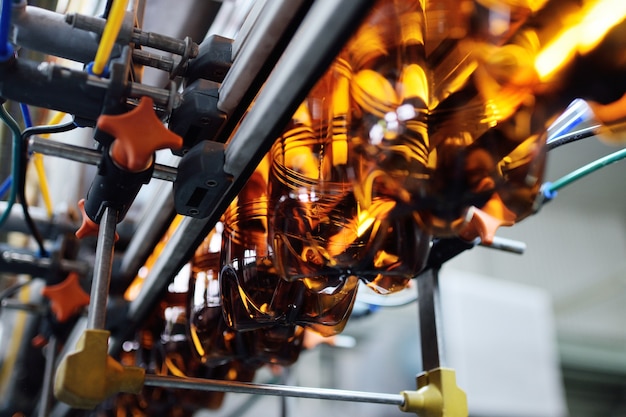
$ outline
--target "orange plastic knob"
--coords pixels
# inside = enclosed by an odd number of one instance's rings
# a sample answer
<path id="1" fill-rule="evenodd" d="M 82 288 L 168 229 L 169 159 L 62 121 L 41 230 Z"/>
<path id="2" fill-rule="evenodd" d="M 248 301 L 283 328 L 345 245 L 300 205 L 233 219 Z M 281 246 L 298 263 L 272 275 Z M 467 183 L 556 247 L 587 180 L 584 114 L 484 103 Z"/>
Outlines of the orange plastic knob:
<path id="1" fill-rule="evenodd" d="M 90 302 L 90 298 L 80 285 L 76 272 L 71 272 L 64 281 L 58 284 L 44 287 L 41 294 L 50 300 L 51 310 L 59 322 L 65 322 Z"/>
<path id="2" fill-rule="evenodd" d="M 473 207 L 471 209 L 471 218 L 463 230 L 459 233 L 460 237 L 468 241 L 473 241 L 476 237 L 480 237 L 483 244 L 492 245 L 497 229 L 502 226 L 512 226 L 516 219 L 515 214 L 506 208 L 498 194 L 495 192 L 491 199 L 480 209 Z"/>
<path id="3" fill-rule="evenodd" d="M 89 236 L 97 236 L 99 229 L 99 225 L 89 218 L 85 211 L 85 199 L 81 199 L 78 203 L 78 206 L 82 214 L 82 223 L 79 229 L 75 232 L 75 236 L 79 239 Z"/>
<path id="4" fill-rule="evenodd" d="M 81 199 L 78 203 L 79 210 L 81 211 L 82 217 L 82 223 L 78 230 L 75 232 L 75 236 L 79 239 L 90 236 L 98 236 L 100 225 L 92 220 L 87 214 L 85 210 L 85 199 Z M 115 238 L 115 242 L 120 238 L 116 231 Z"/>
<path id="5" fill-rule="evenodd" d="M 98 128 L 116 138 L 112 144 L 110 150 L 112 159 L 120 166 L 132 172 L 139 172 L 149 168 L 153 160 L 153 155 L 156 150 L 170 148 L 176 149 L 182 147 L 183 142 L 182 138 L 166 128 L 153 110 L 153 100 L 149 97 L 143 97 L 138 106 L 129 112 L 118 115 L 100 115 L 97 124 Z"/>

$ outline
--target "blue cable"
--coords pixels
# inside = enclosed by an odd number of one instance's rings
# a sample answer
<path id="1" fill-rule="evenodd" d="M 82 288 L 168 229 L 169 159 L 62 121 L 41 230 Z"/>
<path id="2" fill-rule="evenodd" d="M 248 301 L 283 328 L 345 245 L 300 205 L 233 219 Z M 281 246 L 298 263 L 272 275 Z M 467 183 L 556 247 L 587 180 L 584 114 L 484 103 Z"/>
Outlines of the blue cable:
<path id="1" fill-rule="evenodd" d="M 5 194 L 7 193 L 12 185 L 12 175 L 10 175 L 10 176 L 6 178 L 4 182 L 0 185 L 0 199 L 4 198 Z"/>
<path id="2" fill-rule="evenodd" d="M 9 42 L 9 38 L 10 24 L 12 9 L 12 0 L 2 0 L 2 9 L 0 13 L 0 62 L 5 62 L 9 60 L 13 55 L 14 51 L 12 46 Z"/>
<path id="3" fill-rule="evenodd" d="M 20 109 L 23 117 L 24 123 L 26 128 L 31 128 L 33 125 L 31 115 L 29 110 L 28 105 L 27 105 L 23 103 L 19 103 Z"/>

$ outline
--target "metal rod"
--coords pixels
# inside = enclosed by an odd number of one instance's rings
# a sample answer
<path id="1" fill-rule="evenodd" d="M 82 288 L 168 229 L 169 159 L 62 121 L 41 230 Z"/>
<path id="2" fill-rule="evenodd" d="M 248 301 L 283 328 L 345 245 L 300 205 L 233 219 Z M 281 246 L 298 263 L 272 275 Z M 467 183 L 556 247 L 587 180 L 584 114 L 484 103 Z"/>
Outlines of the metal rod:
<path id="1" fill-rule="evenodd" d="M 106 320 L 106 307 L 111 277 L 118 211 L 112 208 L 106 207 L 100 223 L 96 253 L 94 275 L 91 290 L 87 327 L 89 329 L 104 329 Z"/>
<path id="2" fill-rule="evenodd" d="M 16 310 L 23 311 L 36 314 L 43 314 L 47 311 L 45 306 L 43 304 L 25 303 L 18 300 L 12 299 L 3 299 L 0 303 L 0 307 L 4 309 L 12 310 Z"/>
<path id="3" fill-rule="evenodd" d="M 95 150 L 45 139 L 34 136 L 29 139 L 29 151 L 35 152 L 50 156 L 58 157 L 74 161 L 91 165 L 98 165 L 102 157 L 101 153 Z M 155 164 L 153 178 L 171 182 L 175 181 L 177 173 L 177 168 L 160 164 Z"/>
<path id="4" fill-rule="evenodd" d="M 319 0 L 314 2 L 296 33 L 256 99 L 254 105 L 228 143 L 226 149 L 224 171 L 236 177 L 249 170 L 252 163 L 255 167 L 280 134 L 295 110 L 318 79 L 328 67 L 361 19 L 373 4 L 371 0 L 340 2 L 333 0 Z M 239 57 L 220 88 L 220 102 L 217 106 L 222 109 L 222 93 L 227 91 L 227 82 L 232 70 L 238 66 Z"/>
<path id="5" fill-rule="evenodd" d="M 161 34 L 143 31 L 139 28 L 135 28 L 130 35 L 130 40 L 123 31 L 117 39 L 117 43 L 127 43 L 131 41 L 140 45 L 179 55 L 183 55 L 187 50 L 187 45 L 185 41 Z M 81 14 L 68 14 L 65 18 L 66 23 L 70 24 L 75 28 L 102 35 L 105 26 L 106 20 L 102 18 L 83 15 Z M 197 56 L 199 46 L 195 43 L 191 45 L 190 57 Z"/>
<path id="6" fill-rule="evenodd" d="M 195 378 L 184 378 L 154 375 L 146 375 L 144 385 L 168 388 L 240 393 L 269 395 L 341 401 L 386 404 L 400 406 L 404 405 L 404 397 L 399 394 L 376 393 L 344 390 L 266 384 L 262 384 Z"/>
<path id="7" fill-rule="evenodd" d="M 444 351 L 440 297 L 438 281 L 438 268 L 432 268 L 417 277 L 419 302 L 419 316 L 420 336 L 422 356 L 422 366 L 424 371 L 435 369 L 446 365 Z"/>
<path id="8" fill-rule="evenodd" d="M 56 351 L 57 343 L 56 336 L 51 335 L 45 348 L 45 360 L 46 358 L 44 373 L 43 382 L 39 405 L 38 417 L 47 417 L 49 412 L 51 400 L 52 387 L 54 378 L 55 370 Z"/>
<path id="9" fill-rule="evenodd" d="M 253 23 L 250 28 L 236 38 L 233 53 L 237 56 L 221 85 L 219 91 L 219 97 L 218 108 L 225 113 L 230 115 L 238 105 L 252 84 L 254 79 L 261 69 L 296 15 L 306 2 L 299 0 L 275 0 L 266 2 L 259 6 L 253 6 L 253 14 L 249 16 Z M 245 29 L 249 27 L 246 19 Z"/>
<path id="10" fill-rule="evenodd" d="M 481 246 L 489 248 L 517 254 L 523 254 L 527 247 L 526 243 L 510 239 L 495 236 L 491 244 L 485 244 L 481 242 L 480 245 Z"/>
<path id="11" fill-rule="evenodd" d="M 159 188 L 155 194 L 149 205 L 150 209 L 142 216 L 124 253 L 119 270 L 119 275 L 129 283 L 135 277 L 138 270 L 144 263 L 162 236 L 164 231 L 175 216 L 174 201 L 172 188 L 170 184 L 161 183 Z"/>

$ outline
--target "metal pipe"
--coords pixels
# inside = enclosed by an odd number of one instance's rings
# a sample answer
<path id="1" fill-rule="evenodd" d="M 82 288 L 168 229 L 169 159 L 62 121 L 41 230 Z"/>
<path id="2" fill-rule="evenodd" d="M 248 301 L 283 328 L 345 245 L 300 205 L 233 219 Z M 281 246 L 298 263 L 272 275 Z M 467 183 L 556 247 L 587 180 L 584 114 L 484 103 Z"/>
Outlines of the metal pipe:
<path id="1" fill-rule="evenodd" d="M 26 6 L 27 1 L 23 0 L 13 5 L 12 20 L 13 31 L 11 40 L 16 44 L 32 50 L 41 52 L 50 55 L 64 58 L 79 62 L 89 62 L 94 59 L 98 46 L 98 40 L 94 34 L 69 26 L 65 20 L 65 15 L 34 6 Z M 118 47 L 112 56 L 119 56 L 121 50 Z"/>
<path id="2" fill-rule="evenodd" d="M 34 136 L 29 139 L 29 151 L 35 152 L 50 156 L 58 157 L 74 161 L 91 165 L 99 165 L 102 156 L 100 152 L 95 150 L 45 139 Z M 171 182 L 175 181 L 177 173 L 177 168 L 160 164 L 155 164 L 153 178 Z"/>
<path id="3" fill-rule="evenodd" d="M 0 302 L 0 306 L 2 309 L 17 310 L 35 314 L 45 314 L 47 310 L 46 306 L 42 304 L 26 303 L 13 299 L 4 299 Z"/>
<path id="4" fill-rule="evenodd" d="M 187 43 L 183 40 L 156 33 L 142 31 L 140 28 L 134 28 L 132 33 L 121 32 L 116 42 L 121 43 L 126 43 L 133 42 L 140 45 L 179 55 L 184 55 L 189 52 L 189 57 L 195 57 L 198 52 L 198 45 L 194 43 L 191 44 L 191 50 L 187 51 L 188 47 Z M 65 17 L 65 21 L 73 27 L 99 35 L 103 33 L 106 21 L 106 19 L 78 14 L 69 14 Z"/>
<path id="5" fill-rule="evenodd" d="M 52 258 L 42 258 L 38 257 L 33 254 L 15 251 L 4 250 L 0 246 L 0 265 L 10 268 L 14 267 L 16 268 L 11 270 L 15 273 L 23 272 L 21 273 L 37 273 L 38 276 L 42 273 L 49 272 L 52 267 L 58 266 L 59 270 L 63 272 L 70 272 L 74 271 L 84 277 L 89 271 L 90 267 L 87 262 L 64 259 L 59 259 L 57 265 Z"/>
<path id="6" fill-rule="evenodd" d="M 527 247 L 526 243 L 519 241 L 514 240 L 495 236 L 493 239 L 491 244 L 485 244 L 481 242 L 480 245 L 481 246 L 489 248 L 517 254 L 523 254 Z"/>
<path id="7" fill-rule="evenodd" d="M 254 13 L 249 17 L 255 21 L 249 31 L 246 23 L 244 23 L 245 32 L 236 38 L 233 53 L 237 56 L 220 87 L 218 108 L 226 114 L 232 114 L 252 84 L 257 75 L 274 50 L 293 19 L 306 2 L 300 0 L 275 0 L 265 2 L 261 10 L 257 6 L 253 8 Z M 245 39 L 243 43 L 237 39 L 242 37 Z"/>
<path id="8" fill-rule="evenodd" d="M 45 348 L 45 359 L 46 359 L 44 372 L 43 383 L 39 404 L 38 417 L 47 417 L 50 409 L 52 389 L 54 379 L 55 369 L 56 369 L 55 364 L 57 343 L 56 336 L 51 335 Z"/>
<path id="9" fill-rule="evenodd" d="M 115 239 L 118 211 L 112 208 L 106 207 L 103 214 L 98 234 L 98 241 L 96 249 L 95 267 L 91 290 L 89 310 L 88 309 L 87 329 L 101 329 L 105 328 L 106 318 L 106 307 L 111 277 Z"/>
<path id="10" fill-rule="evenodd" d="M 376 393 L 333 389 L 289 386 L 281 385 L 248 383 L 235 381 L 229 381 L 194 378 L 184 378 L 155 375 L 146 375 L 144 385 L 167 388 L 184 389 L 255 394 L 330 400 L 395 405 L 401 407 L 404 403 L 404 397 L 399 394 Z"/>
<path id="11" fill-rule="evenodd" d="M 311 7 L 300 27 L 256 99 L 254 105 L 237 130 L 226 147 L 224 171 L 236 177 L 248 170 L 251 163 L 256 165 L 281 133 L 293 113 L 317 80 L 328 67 L 350 35 L 374 2 L 369 0 L 342 2 L 334 0 L 317 0 Z M 236 60 L 220 89 L 220 100 L 224 97 L 221 92 L 226 90 L 227 82 L 232 70 L 239 66 Z M 239 54 L 243 55 L 249 46 L 244 46 L 244 50 Z M 218 106 L 221 110 L 224 103 L 220 102 Z"/>
<path id="12" fill-rule="evenodd" d="M 54 238 L 61 234 L 72 233 L 77 230 L 80 224 L 71 220 L 68 215 L 57 214 L 52 218 L 49 217 L 46 211 L 43 207 L 31 206 L 29 209 L 30 214 L 41 233 L 46 238 Z M 16 231 L 28 234 L 31 233 L 26 224 L 22 210 L 22 208 L 17 204 L 12 207 L 10 215 L 6 222 L 2 227 L 2 231 Z M 4 212 L 8 206 L 7 201 L 0 201 L 0 212 Z"/>
<path id="13" fill-rule="evenodd" d="M 124 280 L 132 280 L 141 266 L 142 266 L 162 236 L 164 231 L 175 216 L 173 191 L 171 185 L 162 183 L 162 186 L 156 191 L 154 199 L 147 205 L 150 209 L 141 219 L 137 227 L 129 244 L 124 253 L 119 270 L 119 276 Z"/>
<path id="14" fill-rule="evenodd" d="M 441 311 L 441 305 L 438 278 L 438 268 L 432 268 L 417 277 L 419 302 L 418 304 L 421 347 L 422 357 L 422 366 L 424 371 L 428 371 L 446 366 Z"/>

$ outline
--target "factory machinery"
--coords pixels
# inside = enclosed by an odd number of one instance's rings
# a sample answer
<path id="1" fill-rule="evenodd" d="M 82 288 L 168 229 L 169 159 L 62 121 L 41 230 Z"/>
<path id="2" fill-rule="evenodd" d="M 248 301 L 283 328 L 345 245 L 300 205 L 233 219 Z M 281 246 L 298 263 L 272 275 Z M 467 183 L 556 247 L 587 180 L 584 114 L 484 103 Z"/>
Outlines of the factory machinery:
<path id="1" fill-rule="evenodd" d="M 310 0 L 255 1 L 233 39 L 208 31 L 223 2 L 201 1 L 194 13 L 204 24 L 191 36 L 174 37 L 141 29 L 150 1 L 108 1 L 102 16 L 60 13 L 17 1 L 3 0 L 0 21 L 0 115 L 8 129 L 11 169 L 2 186 L 2 251 L 0 416 L 191 415 L 199 409 L 220 407 L 224 393 L 249 393 L 386 404 L 423 416 L 467 416 L 467 397 L 441 358 L 438 271 L 445 262 L 478 244 L 518 252 L 520 246 L 495 235 L 499 226 L 510 226 L 536 213 L 561 187 L 624 156 L 622 150 L 550 184 L 542 180 L 548 150 L 596 134 L 618 143 L 625 105 L 626 6 L 622 0 Z M 351 314 L 360 285 L 387 296 L 417 286 L 423 373 L 402 393 L 377 393 L 253 383 L 255 373 L 266 364 L 291 366 L 312 336 L 333 337 L 341 332 Z M 41 154 L 95 166 L 85 197 L 76 203 L 77 218 L 38 214 L 25 192 L 26 164 L 41 166 Z M 142 187 L 155 180 L 164 183 L 140 220 L 124 221 Z M 79 128 L 91 132 L 94 146 L 88 147 L 57 139 Z M 158 74 L 156 84 L 143 81 L 147 67 Z M 171 283 L 182 280 L 188 285 L 180 292 Z M 172 163 L 155 162 L 165 152 Z"/>

